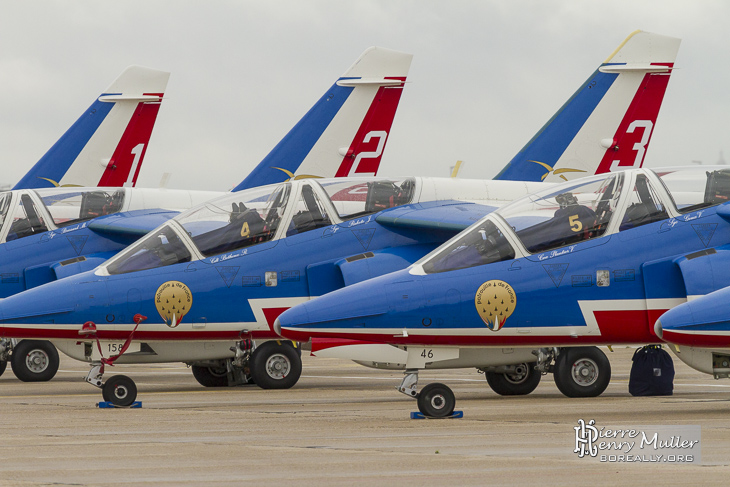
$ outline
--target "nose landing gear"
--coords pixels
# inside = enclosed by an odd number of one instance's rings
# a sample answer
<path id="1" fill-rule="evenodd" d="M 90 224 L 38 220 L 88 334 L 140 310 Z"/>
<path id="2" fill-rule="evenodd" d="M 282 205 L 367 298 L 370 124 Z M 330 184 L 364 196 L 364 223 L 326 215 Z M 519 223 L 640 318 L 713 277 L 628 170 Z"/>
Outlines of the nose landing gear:
<path id="1" fill-rule="evenodd" d="M 132 379 L 123 375 L 116 375 L 111 377 L 104 383 L 103 378 L 104 370 L 106 365 L 113 366 L 115 361 L 126 352 L 133 338 L 134 334 L 141 322 L 148 318 L 140 314 L 136 314 L 133 318 L 136 325 L 126 340 L 118 354 L 108 358 L 104 358 L 97 332 L 96 325 L 92 322 L 86 322 L 82 327 L 78 334 L 95 339 L 100 353 L 102 357 L 100 361 L 91 363 L 91 368 L 85 380 L 92 385 L 101 389 L 103 399 L 107 402 L 119 407 L 130 407 L 134 402 L 137 395 L 137 390 L 136 385 Z"/>
<path id="2" fill-rule="evenodd" d="M 424 416 L 434 418 L 445 418 L 450 416 L 454 413 L 455 403 L 455 397 L 452 390 L 444 384 L 438 383 L 432 383 L 425 386 L 419 394 L 417 391 L 418 369 L 407 369 L 403 380 L 397 389 L 408 396 L 416 399 L 419 410 Z"/>

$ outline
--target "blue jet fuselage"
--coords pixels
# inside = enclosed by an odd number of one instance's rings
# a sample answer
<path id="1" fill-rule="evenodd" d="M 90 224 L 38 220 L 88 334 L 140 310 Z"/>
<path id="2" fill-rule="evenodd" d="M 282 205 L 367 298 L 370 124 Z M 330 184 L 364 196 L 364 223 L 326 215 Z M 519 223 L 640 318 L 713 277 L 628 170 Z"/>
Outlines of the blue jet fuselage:
<path id="1" fill-rule="evenodd" d="M 245 335 L 256 339 L 278 337 L 271 329 L 276 316 L 291 306 L 342 287 L 347 284 L 407 267 L 456 233 L 455 228 L 463 228 L 493 207 L 452 201 L 419 204 L 417 198 L 395 201 L 386 195 L 383 211 L 357 212 L 353 218 L 342 217 L 342 207 L 380 204 L 373 197 L 365 198 L 366 179 L 319 182 L 300 181 L 285 183 L 274 188 L 294 188 L 286 201 L 275 190 L 268 199 L 279 202 L 277 224 L 265 223 L 259 215 L 270 216 L 273 210 L 262 208 L 257 212 L 252 209 L 265 202 L 258 192 L 272 192 L 271 186 L 227 195 L 223 206 L 209 202 L 163 225 L 100 267 L 22 293 L 0 303 L 0 335 L 18 338 L 32 337 L 78 341 L 81 324 L 93 320 L 101 340 L 126 340 L 134 327 L 133 316 L 139 313 L 149 318 L 134 332 L 135 341 L 236 340 Z M 436 213 L 435 228 L 424 229 L 407 225 L 380 224 L 376 219 L 395 210 L 405 214 Z M 485 181 L 457 183 L 445 180 L 452 191 L 484 193 Z M 440 220 L 445 206 L 459 213 L 462 222 L 454 228 Z M 422 196 L 429 192 L 428 184 L 408 179 L 403 184 Z M 502 182 L 498 185 L 526 189 L 525 183 Z M 312 209 L 317 211 L 318 219 L 312 222 Z M 334 188 L 329 195 L 320 187 Z M 257 196 L 244 201 L 247 194 Z"/>
<path id="2" fill-rule="evenodd" d="M 421 256 L 443 241 L 435 238 L 429 244 L 410 236 L 393 232 L 373 221 L 348 228 L 348 222 L 247 249 L 246 253 L 230 253 L 198 261 L 114 276 L 97 276 L 93 270 L 23 293 L 29 299 L 36 293 L 45 297 L 33 310 L 34 318 L 15 320 L 16 310 L 10 301 L 3 303 L 3 318 L 19 322 L 35 322 L 41 311 L 53 324 L 46 332 L 47 338 L 78 338 L 78 324 L 93 320 L 97 325 L 100 338 L 124 338 L 128 337 L 133 315 L 140 312 L 149 318 L 134 335 L 138 340 L 153 339 L 238 339 L 244 329 L 252 330 L 254 338 L 275 338 L 268 327 L 264 328 L 257 321 L 262 318 L 271 325 L 278 314 L 296 303 L 344 286 L 342 276 L 335 264 L 344 255 L 355 255 L 386 246 L 417 246 Z M 183 283 L 189 290 L 193 304 L 181 323 L 171 330 L 155 308 L 155 296 L 161 286 L 172 281 Z M 1 333 L 11 336 L 24 336 L 26 332 L 5 328 Z M 367 235 L 368 242 L 357 235 Z M 61 330 L 66 324 L 76 326 Z"/>
<path id="3" fill-rule="evenodd" d="M 174 190 L 152 190 L 132 188 L 84 188 L 72 187 L 34 190 L 16 190 L 0 194 L 0 298 L 5 298 L 45 283 L 94 268 L 156 226 L 194 204 L 221 193 Z M 108 228 L 111 222 L 126 224 L 125 232 L 115 231 Z"/>
<path id="4" fill-rule="evenodd" d="M 622 195 L 614 194 L 610 199 L 612 218 L 602 229 L 599 215 L 593 218 L 599 223 L 590 229 L 579 217 L 578 205 L 566 206 L 565 218 L 559 217 L 559 197 L 576 191 L 579 180 L 552 188 L 543 198 L 533 197 L 504 207 L 450 241 L 408 269 L 354 285 L 293 308 L 280 316 L 275 327 L 287 338 L 304 341 L 314 338 L 343 338 L 400 345 L 526 347 L 649 343 L 661 341 L 654 332 L 654 321 L 666 311 L 686 301 L 689 290 L 702 286 L 718 288 L 730 283 L 730 278 L 717 274 L 712 282 L 700 279 L 702 257 L 713 246 L 726 244 L 730 238 L 730 211 L 727 204 L 714 207 L 727 199 L 705 202 L 701 190 L 678 210 L 672 198 L 679 202 L 686 196 L 677 190 L 683 182 L 678 174 L 669 182 L 662 172 L 657 180 L 648 171 L 626 171 Z M 609 205 L 607 181 L 584 201 L 599 214 L 602 204 Z M 480 246 L 493 247 L 493 262 L 483 264 L 468 252 Z M 489 243 L 494 236 L 503 239 L 505 245 Z M 565 229 L 569 238 L 562 239 L 558 226 Z M 540 211 L 549 211 L 551 219 L 543 218 Z M 655 216 L 647 215 L 652 204 Z"/>

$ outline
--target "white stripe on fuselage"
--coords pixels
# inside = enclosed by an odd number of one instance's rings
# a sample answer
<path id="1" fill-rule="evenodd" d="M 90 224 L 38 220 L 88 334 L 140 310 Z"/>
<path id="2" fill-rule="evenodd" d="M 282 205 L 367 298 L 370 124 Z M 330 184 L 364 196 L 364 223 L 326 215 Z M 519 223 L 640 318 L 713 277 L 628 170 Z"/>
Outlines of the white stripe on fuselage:
<path id="1" fill-rule="evenodd" d="M 606 300 L 578 301 L 583 317 L 588 327 L 592 329 L 598 329 L 598 324 L 595 316 L 595 312 L 600 311 L 637 311 L 660 310 L 667 310 L 686 302 L 686 298 L 660 298 L 662 299 Z M 598 333 L 600 336 L 600 329 Z"/>
<path id="2" fill-rule="evenodd" d="M 605 311 L 632 311 L 665 310 L 686 302 L 686 298 L 663 298 L 665 299 L 604 300 L 578 301 L 585 324 L 568 324 L 563 326 L 533 327 L 505 327 L 495 332 L 486 327 L 423 329 L 407 328 L 408 337 L 421 336 L 493 336 L 522 336 L 569 336 L 573 337 L 582 336 L 601 336 L 601 332 L 594 312 Z M 404 328 L 356 328 L 328 328 L 326 332 L 336 334 L 341 333 L 344 337 L 355 332 L 360 335 L 392 335 L 396 337 L 403 337 Z M 322 330 L 316 327 L 297 327 L 291 331 L 304 331 L 317 332 Z"/>
<path id="3" fill-rule="evenodd" d="M 177 328 L 169 328 L 165 325 L 160 323 L 141 323 L 137 329 L 137 333 L 166 331 L 175 332 L 197 333 L 202 335 L 211 332 L 223 332 L 230 331 L 234 332 L 243 330 L 254 331 L 268 331 L 270 328 L 264 313 L 264 309 L 289 308 L 308 301 L 311 297 L 289 297 L 287 298 L 272 298 L 252 299 L 248 301 L 255 318 L 255 322 L 223 322 L 191 323 L 181 323 Z M 35 324 L 0 324 L 0 330 L 7 328 L 26 329 L 37 331 L 48 330 L 49 333 L 61 331 L 76 331 L 81 330 L 82 324 L 51 324 L 47 323 Z M 131 332 L 135 328 L 135 323 L 96 323 L 97 329 L 101 331 Z M 167 340 L 165 338 L 155 339 L 145 338 L 145 341 Z M 79 334 L 78 340 L 89 339 Z M 206 337 L 205 341 L 215 339 Z M 34 338 L 42 338 L 42 336 L 34 336 Z"/>

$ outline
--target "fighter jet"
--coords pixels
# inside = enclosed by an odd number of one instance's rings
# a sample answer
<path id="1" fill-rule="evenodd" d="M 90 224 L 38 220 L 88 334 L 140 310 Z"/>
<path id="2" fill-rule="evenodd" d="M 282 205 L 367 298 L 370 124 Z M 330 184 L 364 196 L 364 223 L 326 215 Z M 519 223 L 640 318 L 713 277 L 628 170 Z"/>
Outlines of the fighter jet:
<path id="1" fill-rule="evenodd" d="M 168 74 L 142 68 L 130 68 L 112 85 L 17 186 L 44 187 L 38 190 L 22 189 L 0 194 L 0 252 L 6 256 L 0 262 L 0 299 L 57 279 L 93 268 L 179 212 L 226 193 L 216 192 L 129 188 L 80 188 L 68 181 L 91 182 L 97 179 L 79 179 L 72 174 L 83 173 L 87 178 L 97 172 L 99 160 L 105 160 L 106 169 L 99 182 L 132 186 L 139 171 L 146 146 L 140 137 L 149 136 L 154 118 L 149 115 L 149 104 L 159 108 L 160 93 L 154 96 L 142 93 L 163 91 Z M 336 81 L 283 139 L 235 189 L 306 177 L 332 177 L 341 173 L 372 174 L 377 172 L 413 55 L 373 46 L 363 52 L 353 65 Z M 50 342 L 38 340 L 20 342 L 0 339 L 0 375 L 11 357 L 13 370 L 20 379 L 26 381 L 49 381 L 58 369 L 58 354 Z M 125 116 L 133 116 L 126 130 L 118 126 Z M 97 158 L 108 147 L 111 161 Z M 126 166 L 122 163 L 130 153 L 136 156 Z M 64 177 L 60 172 L 72 162 L 76 161 Z M 117 148 L 115 134 L 122 139 Z M 45 188 L 52 185 L 73 187 Z"/>
<path id="2" fill-rule="evenodd" d="M 552 372 L 557 388 L 568 397 L 585 397 L 601 395 L 610 381 L 610 363 L 598 345 L 661 343 L 654 329 L 655 320 L 668 310 L 675 308 L 660 319 L 664 338 L 689 346 L 708 347 L 707 332 L 715 327 L 719 336 L 726 325 L 716 323 L 718 305 L 702 314 L 694 312 L 702 300 L 719 305 L 724 291 L 680 306 L 690 295 L 730 283 L 720 272 L 708 277 L 708 269 L 722 263 L 721 251 L 730 237 L 729 219 L 730 171 L 721 167 L 711 169 L 694 167 L 631 170 L 566 182 L 521 199 L 488 215 L 407 269 L 349 286 L 292 308 L 279 316 L 273 328 L 287 339 L 305 341 L 315 338 L 349 339 L 385 344 L 402 349 L 406 372 L 398 390 L 418 400 L 419 411 L 428 416 L 449 416 L 455 407 L 454 395 L 445 384 L 430 384 L 417 391 L 418 370 L 430 368 L 476 367 L 486 372 L 488 384 L 499 394 L 527 394 L 536 388 L 542 374 Z M 408 224 L 430 227 L 425 211 L 423 219 L 410 213 Z M 711 353 L 702 360 L 708 368 Z M 719 360 L 717 368 L 728 367 Z"/>
<path id="3" fill-rule="evenodd" d="M 5 321 L 3 333 L 52 337 L 66 354 L 93 364 L 87 381 L 101 388 L 105 399 L 126 404 L 136 396 L 136 389 L 129 379 L 120 375 L 103 382 L 104 366 L 115 361 L 130 363 L 181 361 L 191 364 L 197 380 L 208 387 L 253 381 L 263 388 L 289 388 L 300 378 L 301 362 L 292 344 L 276 340 L 271 328 L 277 315 L 290 306 L 352 283 L 406 267 L 495 207 L 547 184 L 539 182 L 443 180 L 420 178 L 404 178 L 385 180 L 327 181 L 298 180 L 228 196 L 183 213 L 95 270 L 25 292 L 1 302 Z M 661 66 L 649 66 L 642 62 L 614 73 L 596 72 L 560 112 L 568 111 L 574 101 L 593 108 L 584 112 L 583 125 L 592 126 L 594 110 L 616 86 L 632 100 L 634 95 L 621 80 L 625 75 L 634 80 L 633 89 L 649 89 L 644 83 L 648 74 L 665 76 L 671 69 L 673 58 Z M 635 46 L 666 42 L 677 47 L 677 39 L 639 35 L 621 49 L 642 52 Z M 552 123 L 565 123 L 558 115 L 527 145 L 544 143 Z M 594 90 L 591 81 L 608 76 L 613 82 L 608 90 Z M 34 307 L 33 315 L 16 313 L 30 302 L 43 302 Z M 124 222 L 111 222 L 108 230 L 124 234 Z M 606 151 L 616 152 L 611 145 L 593 163 L 598 166 Z M 615 135 L 619 129 L 612 127 L 606 133 Z M 626 152 L 634 161 L 637 150 Z M 616 124 L 623 124 L 627 117 L 618 117 Z M 429 224 L 420 227 L 425 213 Z"/>

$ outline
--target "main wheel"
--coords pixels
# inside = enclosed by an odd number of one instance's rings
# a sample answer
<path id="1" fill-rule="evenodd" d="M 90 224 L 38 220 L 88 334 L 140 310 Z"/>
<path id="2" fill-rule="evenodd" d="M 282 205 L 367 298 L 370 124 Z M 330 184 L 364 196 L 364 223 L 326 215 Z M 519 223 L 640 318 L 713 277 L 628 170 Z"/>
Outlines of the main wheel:
<path id="1" fill-rule="evenodd" d="M 0 361 L 0 377 L 3 374 L 7 366 L 7 361 Z"/>
<path id="2" fill-rule="evenodd" d="M 253 381 L 263 389 L 288 389 L 295 385 L 301 375 L 302 365 L 300 356 L 291 344 L 286 342 L 267 341 L 255 349 L 251 356 L 250 371 Z"/>
<path id="3" fill-rule="evenodd" d="M 197 366 L 195 365 L 191 366 L 193 375 L 200 384 L 206 387 L 224 387 L 228 386 L 228 375 L 226 366 L 224 362 L 222 365 L 214 367 Z"/>
<path id="4" fill-rule="evenodd" d="M 515 366 L 514 372 L 507 373 L 485 372 L 487 382 L 493 391 L 500 395 L 506 396 L 515 395 L 526 395 L 531 393 L 538 385 L 541 379 L 541 373 L 534 369 L 534 364 L 523 363 Z"/>
<path id="5" fill-rule="evenodd" d="M 18 379 L 25 382 L 33 382 L 50 381 L 55 375 L 59 366 L 59 356 L 57 351 L 51 342 L 39 340 L 21 340 L 14 348 L 11 357 L 11 368 Z"/>
<path id="6" fill-rule="evenodd" d="M 603 393 L 610 382 L 611 372 L 610 362 L 604 353 L 596 347 L 568 347 L 561 349 L 556 361 L 553 374 L 555 383 L 559 390 L 567 397 L 596 397 Z"/>
<path id="7" fill-rule="evenodd" d="M 124 407 L 129 406 L 135 401 L 137 394 L 137 389 L 133 380 L 127 376 L 121 375 L 115 375 L 108 379 L 102 386 L 102 395 L 105 401 L 110 402 L 115 405 Z"/>
<path id="8" fill-rule="evenodd" d="M 450 416 L 453 412 L 455 407 L 455 396 L 449 387 L 440 383 L 432 383 L 425 386 L 417 396 L 417 402 L 419 410 L 424 416 L 439 418 Z"/>

